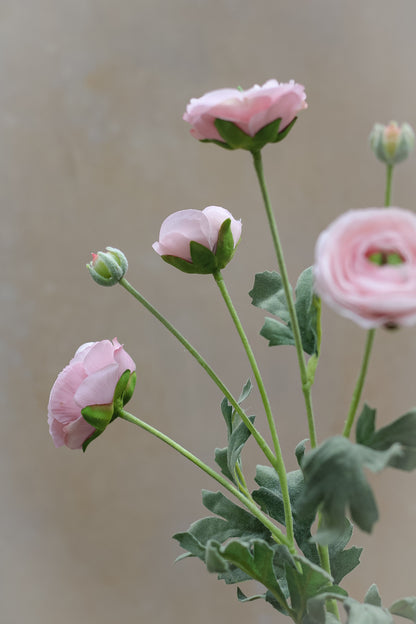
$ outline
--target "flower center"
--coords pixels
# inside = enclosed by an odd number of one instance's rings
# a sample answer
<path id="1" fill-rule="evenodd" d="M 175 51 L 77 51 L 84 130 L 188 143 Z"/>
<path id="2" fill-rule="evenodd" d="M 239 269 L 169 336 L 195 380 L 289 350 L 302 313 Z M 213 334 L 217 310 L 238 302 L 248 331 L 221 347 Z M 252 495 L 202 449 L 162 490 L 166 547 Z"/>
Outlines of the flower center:
<path id="1" fill-rule="evenodd" d="M 405 262 L 404 258 L 399 252 L 391 250 L 377 250 L 375 251 L 371 251 L 366 254 L 367 259 L 374 264 L 380 266 L 389 265 L 396 266 L 401 264 Z"/>

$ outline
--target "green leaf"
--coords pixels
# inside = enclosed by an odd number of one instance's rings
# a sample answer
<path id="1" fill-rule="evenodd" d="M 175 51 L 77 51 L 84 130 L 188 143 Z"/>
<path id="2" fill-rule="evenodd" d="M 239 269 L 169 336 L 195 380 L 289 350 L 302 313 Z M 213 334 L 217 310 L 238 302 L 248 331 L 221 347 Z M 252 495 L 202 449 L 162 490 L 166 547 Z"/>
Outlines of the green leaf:
<path id="1" fill-rule="evenodd" d="M 249 296 L 252 297 L 252 305 L 264 310 L 282 319 L 283 323 L 288 323 L 290 319 L 281 276 L 276 272 L 267 271 L 255 275 L 255 280 L 253 288 L 249 293 Z"/>
<path id="2" fill-rule="evenodd" d="M 316 512 L 313 509 L 310 513 L 300 514 L 297 511 L 297 504 L 303 493 L 304 487 L 304 479 L 301 470 L 297 470 L 288 473 L 287 477 L 290 501 L 292 506 L 294 535 L 298 545 L 307 558 L 319 564 L 319 558 L 316 545 L 311 542 L 311 533 L 310 528 L 315 519 Z M 285 517 L 282 492 L 279 480 L 275 471 L 271 466 L 257 466 L 255 481 L 261 487 L 252 493 L 254 499 L 260 506 L 264 512 L 281 524 L 285 527 Z"/>
<path id="3" fill-rule="evenodd" d="M 363 468 L 367 467 L 374 472 L 380 471 L 387 466 L 401 453 L 400 445 L 394 445 L 386 451 L 377 451 L 358 444 L 354 444 L 341 435 L 328 439 L 318 447 L 306 454 L 302 462 L 302 469 L 305 481 L 305 487 L 297 508 L 297 514 L 313 514 L 320 508 L 322 513 L 323 525 L 315 538 L 321 543 L 327 544 L 336 540 L 345 530 L 344 518 L 348 508 L 353 521 L 364 531 L 370 532 L 378 517 L 378 512 L 373 493 L 364 475 Z"/>
<path id="4" fill-rule="evenodd" d="M 310 355 L 318 353 L 318 337 L 317 332 L 318 320 L 318 316 L 320 308 L 320 301 L 314 293 L 314 288 L 313 267 L 309 267 L 300 274 L 295 291 L 296 298 L 295 305 L 302 341 L 304 351 Z"/>
<path id="5" fill-rule="evenodd" d="M 333 542 L 329 546 L 329 555 L 330 559 L 331 573 L 334 579 L 334 582 L 337 586 L 345 576 L 350 573 L 353 569 L 359 565 L 360 561 L 360 556 L 363 549 L 353 546 L 348 549 L 344 549 L 352 537 L 353 527 L 350 521 L 346 518 L 344 520 L 345 526 L 344 532 Z"/>
<path id="6" fill-rule="evenodd" d="M 286 565 L 286 575 L 291 601 L 291 605 L 297 614 L 299 622 L 300 617 L 306 613 L 307 607 L 307 603 L 309 599 L 332 588 L 332 576 L 325 571 L 318 565 L 313 563 L 304 557 L 297 556 L 293 559 L 300 565 L 301 569 L 300 573 L 296 566 Z"/>
<path id="7" fill-rule="evenodd" d="M 333 587 L 333 591 L 324 592 L 312 597 L 308 599 L 306 607 L 306 614 L 302 620 L 302 624 L 339 624 L 339 620 L 332 614 L 327 612 L 325 607 L 327 600 L 344 600 L 347 594 L 338 587 Z"/>
<path id="8" fill-rule="evenodd" d="M 270 318 L 266 318 L 263 326 L 259 334 L 269 341 L 269 346 L 290 345 L 295 345 L 292 330 L 285 324 L 275 319 Z"/>
<path id="9" fill-rule="evenodd" d="M 359 443 L 376 450 L 384 451 L 389 449 L 396 443 L 401 444 L 402 454 L 393 457 L 389 465 L 402 470 L 410 471 L 416 468 L 416 410 L 410 411 L 388 425 L 375 431 L 376 410 L 372 409 L 367 405 L 365 405 L 357 422 L 356 431 L 356 438 Z"/>
<path id="10" fill-rule="evenodd" d="M 269 346 L 282 345 L 295 345 L 288 307 L 281 277 L 277 272 L 266 272 L 256 275 L 253 288 L 249 294 L 252 298 L 252 304 L 271 313 L 279 319 L 266 318 L 265 323 L 260 333 L 264 337 L 269 340 Z M 303 350 L 310 355 L 318 355 L 318 321 L 320 306 L 320 300 L 314 295 L 313 284 L 313 268 L 309 266 L 299 277 L 295 291 L 295 308 L 302 340 Z"/>
<path id="11" fill-rule="evenodd" d="M 407 597 L 401 599 L 397 601 L 391 606 L 389 610 L 392 614 L 400 616 L 410 620 L 416 624 L 416 597 Z"/>
<path id="12" fill-rule="evenodd" d="M 285 608 L 286 604 L 286 598 L 276 577 L 273 562 L 275 554 L 274 549 L 263 540 L 254 540 L 248 545 L 238 540 L 232 540 L 225 545 L 219 548 L 219 553 L 222 558 L 236 566 L 242 570 L 251 578 L 263 584 L 273 595 L 281 607 Z"/>
<path id="13" fill-rule="evenodd" d="M 364 603 L 373 605 L 374 606 L 380 607 L 382 606 L 382 602 L 377 585 L 376 584 L 372 584 L 366 594 L 364 599 Z"/>
<path id="14" fill-rule="evenodd" d="M 349 598 L 344 601 L 344 607 L 348 615 L 347 624 L 393 624 L 393 619 L 387 609 L 367 603 L 362 604 L 350 598 Z"/>
<path id="15" fill-rule="evenodd" d="M 228 446 L 220 449 L 215 449 L 215 460 L 224 475 L 233 482 L 238 484 L 238 478 L 236 472 L 237 465 L 241 465 L 240 457 L 244 445 L 250 436 L 250 432 L 239 415 L 228 402 L 225 397 L 221 404 L 221 410 L 227 426 L 227 432 Z M 248 379 L 238 400 L 239 404 L 247 398 L 251 391 L 252 387 L 251 381 Z M 250 415 L 249 419 L 253 424 L 255 417 Z"/>

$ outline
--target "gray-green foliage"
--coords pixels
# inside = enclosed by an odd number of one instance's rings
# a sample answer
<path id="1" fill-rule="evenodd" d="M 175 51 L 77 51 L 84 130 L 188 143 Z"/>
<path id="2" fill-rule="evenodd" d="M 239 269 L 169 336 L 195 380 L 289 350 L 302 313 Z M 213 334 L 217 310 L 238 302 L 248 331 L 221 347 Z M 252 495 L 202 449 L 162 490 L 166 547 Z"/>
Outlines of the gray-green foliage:
<path id="1" fill-rule="evenodd" d="M 287 303 L 281 276 L 276 272 L 267 271 L 256 275 L 253 288 L 249 294 L 252 298 L 252 305 L 265 310 L 277 318 L 265 318 L 265 324 L 259 333 L 269 341 L 269 346 L 282 345 L 295 345 Z M 311 266 L 300 274 L 295 290 L 295 308 L 301 336 L 303 349 L 309 355 L 316 355 L 319 347 L 318 340 L 318 327 L 319 299 L 314 295 L 313 286 L 313 270 Z"/>
<path id="2" fill-rule="evenodd" d="M 355 444 L 342 436 L 336 436 L 328 439 L 318 447 L 306 454 L 302 461 L 302 469 L 305 481 L 305 488 L 298 504 L 298 514 L 311 514 L 321 509 L 323 522 L 317 534 L 318 542 L 328 544 L 337 539 L 345 529 L 345 517 L 348 509 L 352 519 L 363 531 L 371 532 L 373 525 L 378 520 L 378 511 L 373 493 L 364 474 L 364 467 L 376 472 L 393 463 L 401 454 L 400 444 L 394 444 L 386 450 L 380 451 L 359 444 Z"/>
<path id="3" fill-rule="evenodd" d="M 388 425 L 377 430 L 375 429 L 376 417 L 376 410 L 365 405 L 357 422 L 356 431 L 356 437 L 357 443 L 364 445 L 376 450 L 386 450 L 396 443 L 401 444 L 401 454 L 399 454 L 390 461 L 390 466 L 403 470 L 410 471 L 416 468 L 416 410 L 410 411 Z"/>

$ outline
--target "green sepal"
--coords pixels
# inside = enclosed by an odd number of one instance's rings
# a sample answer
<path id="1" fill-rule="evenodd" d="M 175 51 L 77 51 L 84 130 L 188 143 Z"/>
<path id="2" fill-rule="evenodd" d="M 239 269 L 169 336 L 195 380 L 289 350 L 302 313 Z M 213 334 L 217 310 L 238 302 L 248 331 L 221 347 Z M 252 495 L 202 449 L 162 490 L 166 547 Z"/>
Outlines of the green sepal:
<path id="1" fill-rule="evenodd" d="M 211 142 L 227 149 L 235 150 L 236 149 L 244 149 L 254 153 L 259 152 L 266 144 L 279 142 L 287 136 L 297 119 L 296 116 L 283 130 L 279 132 L 281 118 L 274 120 L 262 128 L 253 136 L 247 134 L 237 126 L 234 122 L 218 118 L 213 122 L 224 142 L 213 139 L 204 139 L 200 142 Z"/>
<path id="2" fill-rule="evenodd" d="M 388 425 L 377 430 L 375 429 L 376 417 L 376 411 L 365 404 L 356 425 L 356 442 L 376 450 L 388 450 L 395 442 L 401 445 L 402 453 L 394 458 L 390 463 L 390 466 L 401 470 L 410 471 L 416 469 L 416 410 L 410 411 Z"/>
<path id="3" fill-rule="evenodd" d="M 302 463 L 305 485 L 303 493 L 298 503 L 297 514 L 311 514 L 321 508 L 322 524 L 315 538 L 319 543 L 328 544 L 335 541 L 345 530 L 345 514 L 349 507 L 352 519 L 363 531 L 370 532 L 378 517 L 378 512 L 373 493 L 365 477 L 363 469 L 365 466 L 375 473 L 390 465 L 402 454 L 400 444 L 394 444 L 386 451 L 378 451 L 359 444 L 354 444 L 343 436 L 335 436 L 327 440 L 322 444 L 305 455 Z"/>
<path id="4" fill-rule="evenodd" d="M 134 392 L 136 384 L 137 378 L 136 372 L 134 371 L 129 377 L 128 382 L 125 388 L 123 395 L 123 406 L 127 404 L 130 400 Z"/>
<path id="5" fill-rule="evenodd" d="M 98 437 L 103 433 L 103 431 L 95 430 L 84 442 L 82 445 L 82 449 L 84 453 L 85 452 L 90 443 Z"/>
<path id="6" fill-rule="evenodd" d="M 114 413 L 114 408 L 112 403 L 105 405 L 96 405 L 84 407 L 81 411 L 82 416 L 86 422 L 92 426 L 97 430 L 101 432 L 104 430 L 111 421 Z"/>
<path id="7" fill-rule="evenodd" d="M 231 260 L 235 252 L 236 246 L 231 230 L 231 219 L 229 218 L 223 222 L 219 231 L 218 240 L 215 255 L 218 270 L 219 269 L 223 269 Z"/>

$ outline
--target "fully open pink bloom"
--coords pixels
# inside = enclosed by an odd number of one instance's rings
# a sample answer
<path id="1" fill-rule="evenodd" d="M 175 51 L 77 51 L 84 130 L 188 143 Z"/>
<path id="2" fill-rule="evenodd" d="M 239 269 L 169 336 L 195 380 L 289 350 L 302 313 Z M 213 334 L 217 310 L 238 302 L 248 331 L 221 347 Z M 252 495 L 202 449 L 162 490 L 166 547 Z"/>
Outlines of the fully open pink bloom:
<path id="1" fill-rule="evenodd" d="M 182 118 L 192 126 L 191 132 L 194 137 L 200 140 L 209 139 L 223 140 L 213 123 L 217 118 L 233 122 L 248 135 L 254 136 L 260 129 L 279 118 L 283 119 L 278 130 L 282 131 L 294 119 L 300 110 L 307 108 L 306 97 L 303 86 L 292 81 L 288 83 L 279 83 L 273 79 L 267 81 L 263 86 L 255 85 L 246 91 L 230 88 L 220 89 L 207 93 L 199 98 L 192 98 Z"/>
<path id="2" fill-rule="evenodd" d="M 320 236 L 316 244 L 314 273 L 316 293 L 339 313 L 353 320 L 364 328 L 373 328 L 385 325 L 389 326 L 411 325 L 416 323 L 416 214 L 399 208 L 370 208 L 350 211 L 337 218 Z M 389 262 L 392 257 L 394 263 Z"/>
<path id="3" fill-rule="evenodd" d="M 96 430 L 85 421 L 81 414 L 83 408 L 92 405 L 107 405 L 112 403 L 115 389 L 120 377 L 126 370 L 135 371 L 135 364 L 115 337 L 114 341 L 104 340 L 97 342 L 92 342 L 81 345 L 70 362 L 58 376 L 51 390 L 48 407 L 48 420 L 50 433 L 56 448 L 65 445 L 72 449 L 81 449 L 83 442 Z"/>
<path id="4" fill-rule="evenodd" d="M 153 249 L 160 255 L 172 255 L 191 262 L 190 245 L 192 240 L 215 252 L 220 228 L 225 220 L 231 219 L 231 230 L 235 248 L 241 236 L 241 221 L 234 219 L 230 212 L 222 207 L 210 206 L 201 211 L 192 209 L 179 211 L 168 216 L 162 223 L 159 236 L 159 241 L 153 244 Z"/>

